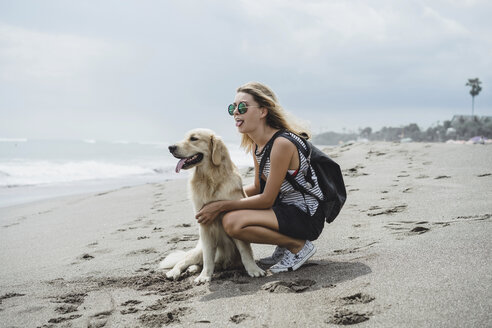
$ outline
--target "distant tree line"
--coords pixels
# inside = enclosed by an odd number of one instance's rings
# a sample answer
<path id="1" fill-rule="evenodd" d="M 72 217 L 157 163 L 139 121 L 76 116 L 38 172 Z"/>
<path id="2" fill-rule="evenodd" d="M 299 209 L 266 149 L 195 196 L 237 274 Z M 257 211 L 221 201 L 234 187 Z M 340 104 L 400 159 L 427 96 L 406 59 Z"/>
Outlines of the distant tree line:
<path id="1" fill-rule="evenodd" d="M 450 139 L 457 140 L 467 140 L 475 136 L 482 136 L 488 138 L 492 138 L 492 120 L 489 116 L 481 119 L 474 115 L 471 119 L 460 118 L 452 122 L 448 120 L 424 130 L 414 123 L 401 127 L 384 127 L 374 133 L 370 127 L 359 129 L 359 133 L 343 133 L 327 132 L 318 134 L 313 137 L 313 143 L 323 145 L 335 145 L 349 141 L 362 138 L 372 141 L 398 141 L 409 138 L 413 141 L 422 142 L 444 142 Z"/>

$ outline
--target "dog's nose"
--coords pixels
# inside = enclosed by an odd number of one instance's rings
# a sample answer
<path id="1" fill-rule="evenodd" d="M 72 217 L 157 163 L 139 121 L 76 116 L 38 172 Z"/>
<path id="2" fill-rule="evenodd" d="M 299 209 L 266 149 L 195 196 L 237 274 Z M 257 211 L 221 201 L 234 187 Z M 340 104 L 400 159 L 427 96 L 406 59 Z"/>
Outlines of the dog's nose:
<path id="1" fill-rule="evenodd" d="M 168 148 L 171 153 L 175 153 L 174 152 L 177 148 L 177 146 L 173 145 L 169 146 Z"/>

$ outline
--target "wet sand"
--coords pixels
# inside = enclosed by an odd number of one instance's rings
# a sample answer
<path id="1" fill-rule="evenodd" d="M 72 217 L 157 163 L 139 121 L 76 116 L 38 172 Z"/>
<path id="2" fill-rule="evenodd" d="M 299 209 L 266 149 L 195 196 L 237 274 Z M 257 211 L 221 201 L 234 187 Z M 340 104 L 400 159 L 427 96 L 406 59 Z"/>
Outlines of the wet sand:
<path id="1" fill-rule="evenodd" d="M 313 327 L 357 324 L 357 327 L 483 327 L 492 325 L 492 265 L 490 260 L 492 245 L 492 146 L 414 143 L 404 144 L 380 142 L 329 148 L 325 150 L 342 166 L 348 193 L 348 201 L 338 218 L 325 229 L 315 244 L 318 251 L 302 268 L 294 272 L 251 278 L 242 270 L 217 271 L 210 284 L 194 286 L 192 276 L 184 275 L 179 281 L 169 281 L 157 268 L 160 261 L 174 249 L 191 249 L 196 244 L 198 231 L 184 180 L 175 180 L 91 194 L 65 197 L 0 209 L 0 321 L 2 327 L 152 327 L 175 326 L 212 327 Z M 273 251 L 273 246 L 253 245 L 255 259 L 268 255 Z M 252 176 L 245 173 L 244 183 L 251 182 Z"/>

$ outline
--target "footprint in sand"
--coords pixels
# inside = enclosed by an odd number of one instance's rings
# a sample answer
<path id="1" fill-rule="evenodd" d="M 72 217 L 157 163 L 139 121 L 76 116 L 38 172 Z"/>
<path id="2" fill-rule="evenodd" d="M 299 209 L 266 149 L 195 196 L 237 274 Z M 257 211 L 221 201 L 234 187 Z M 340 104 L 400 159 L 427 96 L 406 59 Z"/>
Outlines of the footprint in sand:
<path id="1" fill-rule="evenodd" d="M 441 175 L 434 178 L 435 179 L 443 179 L 452 178 L 449 176 L 445 175 Z"/>
<path id="2" fill-rule="evenodd" d="M 422 225 L 430 223 L 426 221 L 419 221 L 421 222 L 413 221 L 399 221 L 397 222 L 390 222 L 384 227 L 390 230 L 394 230 L 394 234 L 402 234 L 410 236 L 413 235 L 417 235 L 425 233 L 431 229 Z"/>
<path id="3" fill-rule="evenodd" d="M 0 297 L 0 305 L 2 304 L 3 300 L 15 297 L 25 296 L 25 294 L 15 293 L 15 292 L 13 293 L 7 293 L 1 296 Z"/>
<path id="4" fill-rule="evenodd" d="M 212 280 L 213 280 L 217 283 L 220 284 L 224 282 L 229 281 L 233 282 L 235 284 L 247 284 L 250 282 L 249 277 L 245 272 L 241 270 L 229 269 L 223 269 L 223 271 L 221 271 L 214 273 Z M 199 271 L 200 267 L 198 265 L 197 270 L 190 270 L 195 273 Z"/>
<path id="5" fill-rule="evenodd" d="M 367 173 L 360 172 L 359 170 L 364 168 L 365 167 L 359 164 L 354 167 L 346 170 L 343 170 L 344 174 L 342 175 L 346 176 L 351 177 L 356 177 L 368 175 Z"/>
<path id="6" fill-rule="evenodd" d="M 477 177 L 481 177 L 492 176 L 492 173 L 483 173 L 485 174 L 481 174 L 477 175 Z"/>
<path id="7" fill-rule="evenodd" d="M 398 205 L 394 207 L 381 211 L 371 212 L 373 213 L 367 213 L 368 216 L 388 215 L 389 215 L 402 212 L 406 210 L 407 206 L 406 204 L 401 204 L 403 205 Z M 372 207 L 368 210 L 375 210 L 371 208 L 373 208 L 377 207 L 376 205 L 375 207 Z"/>
<path id="8" fill-rule="evenodd" d="M 60 314 L 65 314 L 73 312 L 76 312 L 78 308 L 78 306 L 70 305 L 63 305 L 56 308 L 55 307 L 55 312 L 59 313 Z"/>
<path id="9" fill-rule="evenodd" d="M 363 312 L 353 311 L 349 309 L 345 308 L 337 308 L 334 312 L 325 322 L 329 324 L 344 325 L 348 325 L 357 324 L 369 320 L 370 316 L 372 316 L 372 312 Z"/>
<path id="10" fill-rule="evenodd" d="M 191 227 L 192 225 L 188 223 L 184 223 L 182 224 L 176 225 L 174 226 L 178 228 L 182 228 L 185 227 L 183 228 Z"/>
<path id="11" fill-rule="evenodd" d="M 378 243 L 379 242 L 372 242 L 364 246 L 351 248 L 334 250 L 333 253 L 335 253 L 337 255 L 351 254 L 357 252 L 361 250 L 365 250 L 365 249 L 369 248 Z"/>
<path id="12" fill-rule="evenodd" d="M 422 234 L 430 230 L 430 229 L 425 227 L 419 226 L 417 226 L 415 227 L 408 232 L 411 234 Z"/>
<path id="13" fill-rule="evenodd" d="M 88 295 L 85 293 L 71 293 L 60 296 L 54 298 L 53 303 L 65 303 L 79 305 L 83 303 L 86 296 Z"/>
<path id="14" fill-rule="evenodd" d="M 186 241 L 195 241 L 199 239 L 199 236 L 195 234 L 184 234 L 184 235 L 172 238 L 167 242 L 168 244 L 181 242 Z"/>
<path id="15" fill-rule="evenodd" d="M 27 219 L 27 217 L 23 216 L 22 217 L 18 217 L 14 219 L 15 221 L 15 222 L 1 226 L 4 228 L 9 228 L 9 227 L 18 225 L 23 221 Z"/>
<path id="16" fill-rule="evenodd" d="M 451 220 L 454 220 L 452 221 L 469 220 L 480 221 L 487 220 L 491 218 L 492 218 L 492 214 L 483 214 L 481 215 L 477 215 L 463 216 L 459 216 Z"/>
<path id="17" fill-rule="evenodd" d="M 77 311 L 78 306 L 82 304 L 84 300 L 87 295 L 86 293 L 71 293 L 56 297 L 50 302 L 55 303 L 68 303 L 55 308 L 55 312 L 62 314 L 65 314 Z M 58 317 L 49 319 L 48 323 L 54 324 L 55 323 L 59 323 L 76 319 L 83 315 L 78 314 L 74 314 L 67 317 Z"/>
<path id="18" fill-rule="evenodd" d="M 142 249 L 130 252 L 125 255 L 129 256 L 133 256 L 143 254 L 147 254 L 158 253 L 156 249 L 154 248 L 144 248 L 146 249 Z"/>
<path id="19" fill-rule="evenodd" d="M 345 303 L 345 305 L 350 304 L 364 304 L 372 302 L 375 298 L 372 296 L 360 292 L 355 294 L 341 298 L 339 299 Z"/>
<path id="20" fill-rule="evenodd" d="M 21 223 L 17 222 L 16 222 L 9 224 L 1 226 L 4 228 L 8 228 L 12 226 L 18 225 Z"/>
<path id="21" fill-rule="evenodd" d="M 136 300 L 129 300 L 124 302 L 120 305 L 122 306 L 126 306 L 133 305 L 131 306 L 137 305 L 141 303 L 142 303 L 142 301 Z"/>
<path id="22" fill-rule="evenodd" d="M 168 312 L 156 314 L 145 314 L 139 317 L 138 319 L 143 325 L 153 327 L 160 327 L 171 324 L 176 323 L 180 323 L 180 318 L 184 315 L 189 312 L 189 307 L 180 307 Z"/>
<path id="23" fill-rule="evenodd" d="M 242 322 L 247 319 L 251 318 L 255 318 L 254 317 L 248 314 L 238 314 L 231 316 L 229 320 L 230 321 L 236 324 L 238 324 Z"/>
<path id="24" fill-rule="evenodd" d="M 173 305 L 178 302 L 182 302 L 187 301 L 196 295 L 192 294 L 194 293 L 190 293 L 179 291 L 178 292 L 172 293 L 160 299 L 159 299 L 153 304 L 145 308 L 145 311 L 154 311 L 166 309 L 169 305 Z"/>
<path id="25" fill-rule="evenodd" d="M 84 254 L 79 257 L 78 258 L 78 259 L 83 260 L 91 260 L 95 257 L 87 253 L 86 253 Z"/>
<path id="26" fill-rule="evenodd" d="M 138 273 L 144 272 L 148 272 L 151 271 L 151 268 L 143 267 L 140 268 L 134 271 Z"/>
<path id="27" fill-rule="evenodd" d="M 275 281 L 264 284 L 260 289 L 268 291 L 272 293 L 298 293 L 306 291 L 306 290 L 317 283 L 313 280 L 303 279 L 298 279 L 291 281 Z"/>
<path id="28" fill-rule="evenodd" d="M 75 315 L 71 315 L 68 317 L 62 317 L 52 318 L 48 320 L 48 323 L 60 323 L 62 322 L 76 319 L 82 316 L 81 314 L 73 314 Z"/>
<path id="29" fill-rule="evenodd" d="M 131 308 L 124 309 L 119 312 L 124 315 L 129 314 L 135 313 L 139 311 L 140 310 L 134 307 L 129 307 Z"/>
<path id="30" fill-rule="evenodd" d="M 366 154 L 370 156 L 366 157 L 367 158 L 369 158 L 371 156 L 383 156 L 387 154 L 385 152 L 377 151 L 370 150 L 370 151 Z"/>
<path id="31" fill-rule="evenodd" d="M 143 310 L 148 311 L 158 311 L 167 309 L 169 304 L 165 299 L 159 299 L 153 304 L 148 306 Z"/>
<path id="32" fill-rule="evenodd" d="M 477 221 L 488 220 L 492 218 L 492 214 L 485 214 L 481 215 L 459 216 L 452 219 L 448 221 L 437 222 L 419 221 L 404 221 L 390 222 L 384 227 L 395 232 L 392 233 L 396 234 L 410 236 L 423 234 L 431 230 L 430 225 L 441 228 L 446 227 L 464 220 L 470 220 Z"/>
<path id="33" fill-rule="evenodd" d="M 360 323 L 368 320 L 374 314 L 370 311 L 363 311 L 355 309 L 352 307 L 359 305 L 371 303 L 375 298 L 372 296 L 360 292 L 349 296 L 338 298 L 334 302 L 341 305 L 336 308 L 326 321 L 326 323 L 334 324 L 339 325 L 350 325 Z"/>
<path id="34" fill-rule="evenodd" d="M 88 328 L 97 328 L 104 327 L 107 323 L 109 318 L 112 314 L 114 310 L 108 310 L 110 311 L 106 311 L 100 312 L 92 316 L 89 320 Z"/>

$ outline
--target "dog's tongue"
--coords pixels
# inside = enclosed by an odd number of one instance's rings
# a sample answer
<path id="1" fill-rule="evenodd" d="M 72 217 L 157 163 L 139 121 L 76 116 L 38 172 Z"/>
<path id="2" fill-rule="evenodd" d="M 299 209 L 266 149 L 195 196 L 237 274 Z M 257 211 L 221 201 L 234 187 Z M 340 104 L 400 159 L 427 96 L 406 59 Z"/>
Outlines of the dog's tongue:
<path id="1" fill-rule="evenodd" d="M 175 170 L 177 174 L 178 173 L 179 173 L 184 164 L 186 160 L 186 158 L 182 159 L 178 162 L 178 163 Z"/>

